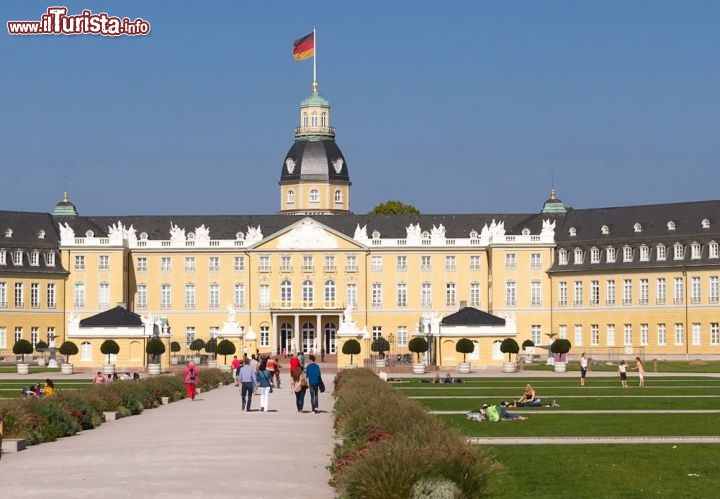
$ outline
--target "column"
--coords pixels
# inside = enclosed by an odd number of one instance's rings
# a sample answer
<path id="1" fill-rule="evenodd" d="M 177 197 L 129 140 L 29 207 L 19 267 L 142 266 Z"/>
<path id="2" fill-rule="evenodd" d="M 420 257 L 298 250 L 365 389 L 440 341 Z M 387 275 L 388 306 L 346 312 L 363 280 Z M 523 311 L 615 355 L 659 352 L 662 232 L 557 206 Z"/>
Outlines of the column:
<path id="1" fill-rule="evenodd" d="M 299 351 L 301 343 L 300 342 L 299 314 L 295 313 L 297 314 L 294 314 L 294 319 L 293 342 L 295 346 L 296 350 L 296 354 L 298 350 Z"/>
<path id="2" fill-rule="evenodd" d="M 271 315 L 272 319 L 271 334 L 272 334 L 271 347 L 274 345 L 275 354 L 279 354 L 278 330 L 277 329 L 277 314 L 273 313 Z"/>
<path id="3" fill-rule="evenodd" d="M 322 319 L 322 314 L 316 314 L 316 328 L 315 337 L 313 341 L 314 345 L 314 354 L 319 357 L 320 348 L 323 342 Z"/>

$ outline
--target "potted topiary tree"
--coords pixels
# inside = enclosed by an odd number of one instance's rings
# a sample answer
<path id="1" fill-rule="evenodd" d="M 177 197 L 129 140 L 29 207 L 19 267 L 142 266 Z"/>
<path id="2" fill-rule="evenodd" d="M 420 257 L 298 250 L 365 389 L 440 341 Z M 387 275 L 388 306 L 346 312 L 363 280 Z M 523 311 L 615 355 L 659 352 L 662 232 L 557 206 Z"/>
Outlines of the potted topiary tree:
<path id="1" fill-rule="evenodd" d="M 194 363 L 199 366 L 201 363 L 201 359 L 200 352 L 205 346 L 204 340 L 198 338 L 192 341 L 189 347 L 191 351 L 195 352 Z"/>
<path id="2" fill-rule="evenodd" d="M 61 374 L 73 374 L 73 366 L 69 361 L 70 356 L 78 354 L 78 347 L 74 342 L 70 341 L 66 341 L 61 344 L 59 350 L 60 354 L 62 354 L 64 358 L 64 361 L 61 365 Z"/>
<path id="3" fill-rule="evenodd" d="M 13 346 L 13 353 L 17 355 L 21 355 L 21 362 L 17 364 L 17 374 L 29 374 L 29 364 L 25 362 L 24 355 L 33 353 L 33 346 L 28 340 L 20 338 Z"/>
<path id="4" fill-rule="evenodd" d="M 562 338 L 557 338 L 550 346 L 550 352 L 555 356 L 554 367 L 554 372 L 566 372 L 567 368 L 566 355 L 571 349 L 571 344 L 569 340 Z"/>
<path id="5" fill-rule="evenodd" d="M 424 374 L 426 368 L 425 364 L 421 362 L 421 354 L 427 352 L 429 347 L 428 343 L 426 339 L 422 337 L 415 337 L 408 342 L 408 347 L 409 351 L 417 354 L 417 363 L 414 363 L 412 367 L 412 372 L 415 374 Z"/>
<path id="6" fill-rule="evenodd" d="M 49 345 L 45 342 L 41 340 L 36 343 L 35 347 L 35 351 L 40 352 L 41 356 L 38 360 L 38 366 L 43 367 L 46 365 L 46 360 L 44 354 L 48 349 Z"/>
<path id="7" fill-rule="evenodd" d="M 217 360 L 216 356 L 217 348 L 217 341 L 215 338 L 211 338 L 205 345 L 205 351 L 209 354 L 208 363 L 208 368 L 217 368 Z"/>
<path id="8" fill-rule="evenodd" d="M 118 355 L 120 348 L 117 342 L 111 339 L 108 339 L 103 342 L 100 347 L 100 350 L 103 355 L 107 355 L 107 363 L 103 367 L 103 374 L 114 374 L 115 370 L 114 364 L 111 364 L 111 355 Z"/>
<path id="9" fill-rule="evenodd" d="M 217 348 L 217 354 L 224 356 L 224 360 L 223 365 L 220 366 L 221 370 L 227 372 L 231 372 L 231 366 L 227 364 L 227 356 L 235 354 L 236 350 L 235 345 L 231 341 L 227 339 L 223 339 L 218 343 Z"/>
<path id="10" fill-rule="evenodd" d="M 509 373 L 516 372 L 517 368 L 517 364 L 511 361 L 511 355 L 519 353 L 519 346 L 517 342 L 514 338 L 505 338 L 502 342 L 500 346 L 500 352 L 508 354 L 508 361 L 503 363 L 503 372 Z"/>
<path id="11" fill-rule="evenodd" d="M 176 341 L 172 341 L 170 345 L 170 349 L 173 354 L 176 354 L 181 351 L 181 347 L 180 343 Z M 179 363 L 176 355 L 172 355 L 171 357 L 171 361 L 170 361 L 172 365 L 176 365 Z"/>
<path id="12" fill-rule="evenodd" d="M 380 336 L 372 342 L 371 346 L 371 350 L 378 353 L 379 357 L 375 363 L 376 367 L 381 368 L 386 367 L 386 363 L 385 352 L 390 351 L 390 346 L 388 341 L 384 337 Z"/>
<path id="13" fill-rule="evenodd" d="M 467 338 L 462 338 L 457 341 L 455 348 L 456 352 L 463 354 L 463 362 L 458 364 L 458 372 L 462 374 L 468 374 L 471 370 L 471 366 L 469 362 L 466 362 L 466 355 L 475 351 L 475 345 L 473 341 Z"/>
<path id="14" fill-rule="evenodd" d="M 350 355 L 350 364 L 345 365 L 345 368 L 350 369 L 358 367 L 353 363 L 353 356 L 361 353 L 361 346 L 359 341 L 355 339 L 349 339 L 343 344 L 342 349 L 342 353 L 346 355 Z"/>
<path id="15" fill-rule="evenodd" d="M 159 375 L 161 370 L 161 365 L 160 361 L 161 355 L 165 353 L 166 349 L 164 344 L 160 338 L 154 337 L 147 342 L 146 348 L 146 352 L 150 357 L 150 361 L 148 365 L 148 373 L 151 375 Z"/>
<path id="16" fill-rule="evenodd" d="M 522 344 L 522 349 L 525 353 L 526 351 L 525 360 L 526 363 L 532 363 L 535 352 L 535 345 L 533 341 L 527 338 Z"/>

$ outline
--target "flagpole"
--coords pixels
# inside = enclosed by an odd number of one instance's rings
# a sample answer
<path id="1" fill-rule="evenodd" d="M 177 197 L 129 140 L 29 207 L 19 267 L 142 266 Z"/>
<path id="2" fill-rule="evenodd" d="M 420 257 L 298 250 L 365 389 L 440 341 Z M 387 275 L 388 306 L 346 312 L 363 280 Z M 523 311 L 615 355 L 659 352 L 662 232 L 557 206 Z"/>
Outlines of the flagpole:
<path id="1" fill-rule="evenodd" d="M 317 73 L 316 69 L 317 47 L 316 28 L 314 25 L 313 30 L 313 44 L 314 48 L 313 53 L 313 91 L 316 92 L 318 87 L 316 73 Z"/>

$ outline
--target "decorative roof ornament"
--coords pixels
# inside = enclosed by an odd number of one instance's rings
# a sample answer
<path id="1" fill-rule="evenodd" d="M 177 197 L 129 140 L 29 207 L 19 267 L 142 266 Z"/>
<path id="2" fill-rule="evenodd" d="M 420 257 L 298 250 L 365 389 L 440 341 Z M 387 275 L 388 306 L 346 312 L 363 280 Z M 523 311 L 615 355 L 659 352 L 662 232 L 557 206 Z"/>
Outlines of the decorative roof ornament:
<path id="1" fill-rule="evenodd" d="M 263 236 L 259 225 L 256 227 L 252 227 L 248 226 L 248 228 L 245 239 L 247 245 L 251 245 L 255 244 L 263 239 Z"/>

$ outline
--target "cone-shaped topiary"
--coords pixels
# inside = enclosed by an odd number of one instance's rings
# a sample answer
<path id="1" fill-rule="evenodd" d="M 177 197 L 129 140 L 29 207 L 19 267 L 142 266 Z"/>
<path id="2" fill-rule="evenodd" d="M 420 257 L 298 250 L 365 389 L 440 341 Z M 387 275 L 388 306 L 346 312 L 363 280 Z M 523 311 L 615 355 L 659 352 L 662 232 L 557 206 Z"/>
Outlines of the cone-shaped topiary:
<path id="1" fill-rule="evenodd" d="M 110 355 L 118 355 L 120 348 L 118 343 L 111 339 L 108 339 L 103 342 L 100 347 L 101 353 L 108 356 L 107 360 L 107 364 L 110 364 Z"/>
<path id="2" fill-rule="evenodd" d="M 72 355 L 76 355 L 79 351 L 77 346 L 74 342 L 70 341 L 65 341 L 60 345 L 59 351 L 65 358 L 66 363 L 70 363 L 68 358 Z"/>
<path id="3" fill-rule="evenodd" d="M 466 338 L 461 338 L 456 344 L 455 348 L 456 352 L 463 354 L 463 363 L 467 362 L 466 361 L 466 354 L 472 353 L 475 349 L 475 345 L 470 339 Z"/>
<path id="4" fill-rule="evenodd" d="M 379 353 L 379 358 L 384 360 L 385 356 L 385 352 L 390 350 L 390 346 L 388 341 L 384 337 L 380 336 L 372 342 L 371 347 L 371 351 Z"/>
<path id="5" fill-rule="evenodd" d="M 17 355 L 21 355 L 21 362 L 24 363 L 24 354 L 33 354 L 33 346 L 28 340 L 20 338 L 13 346 L 13 353 Z"/>
<path id="6" fill-rule="evenodd" d="M 500 348 L 500 352 L 508 354 L 508 362 L 512 361 L 511 360 L 511 354 L 517 354 L 519 351 L 519 346 L 517 342 L 514 338 L 507 338 L 502 341 Z"/>
<path id="7" fill-rule="evenodd" d="M 429 347 L 428 343 L 426 339 L 422 337 L 416 337 L 411 340 L 408 344 L 408 349 L 412 352 L 417 354 L 418 363 L 420 363 L 420 354 L 427 352 Z"/>
<path id="8" fill-rule="evenodd" d="M 361 346 L 359 342 L 355 339 L 350 339 L 343 344 L 342 349 L 342 353 L 346 355 L 350 355 L 351 357 L 350 364 L 353 365 L 353 356 L 361 353 Z"/>

